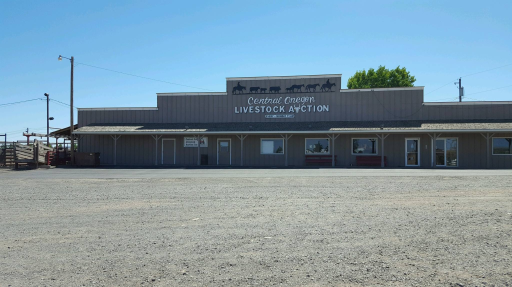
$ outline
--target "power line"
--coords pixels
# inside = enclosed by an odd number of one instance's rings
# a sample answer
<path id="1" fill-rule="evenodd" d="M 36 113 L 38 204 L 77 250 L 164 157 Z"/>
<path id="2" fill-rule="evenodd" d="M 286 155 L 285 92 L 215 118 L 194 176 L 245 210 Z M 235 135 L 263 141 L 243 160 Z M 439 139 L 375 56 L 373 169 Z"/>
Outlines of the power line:
<path id="1" fill-rule="evenodd" d="M 477 92 L 469 94 L 468 95 L 468 96 L 471 95 L 482 93 L 491 91 L 505 88 L 510 87 L 512 86 L 512 85 L 507 85 L 509 86 L 505 86 L 501 87 L 488 90 Z"/>
<path id="2" fill-rule="evenodd" d="M 430 101 L 432 102 L 447 100 L 458 100 L 458 97 L 450 97 L 450 98 L 436 99 Z"/>
<path id="3" fill-rule="evenodd" d="M 496 67 L 482 71 L 466 75 L 459 77 L 462 78 L 467 77 L 475 75 L 486 72 L 493 70 L 494 70 L 509 66 L 512 66 L 512 63 L 505 65 L 497 67 Z M 427 95 L 444 87 L 448 85 L 457 80 L 456 78 L 455 80 L 448 83 L 427 93 L 425 94 Z"/>
<path id="4" fill-rule="evenodd" d="M 100 67 L 87 64 L 83 63 L 78 63 L 76 64 L 81 64 L 86 66 L 99 69 L 108 71 L 122 74 L 130 76 L 154 81 L 166 83 L 190 88 L 203 90 L 208 91 L 213 91 L 211 90 L 202 88 L 186 85 L 180 84 L 162 80 L 146 77 L 132 74 L 114 70 Z"/>
<path id="5" fill-rule="evenodd" d="M 452 84 L 453 80 L 452 82 L 450 82 L 442 86 L 427 93 L 424 95 L 427 95 L 444 87 L 450 84 Z"/>
<path id="6" fill-rule="evenodd" d="M 50 99 L 50 101 L 54 101 L 54 102 L 62 104 L 67 106 L 70 107 L 70 105 L 66 103 L 53 99 Z M 75 106 L 73 108 L 77 109 L 79 108 Z"/>
<path id="7" fill-rule="evenodd" d="M 34 101 L 39 100 L 46 100 L 43 98 L 37 98 L 28 100 L 21 101 L 8 103 L 0 104 L 0 106 L 8 106 L 18 104 Z M 55 101 L 53 102 L 59 103 L 65 105 L 69 107 L 70 105 L 68 104 L 54 99 L 50 99 L 50 101 Z M 77 109 L 79 108 L 75 106 L 74 108 Z"/>
<path id="8" fill-rule="evenodd" d="M 0 106 L 7 106 L 12 105 L 19 104 L 23 103 L 28 102 L 39 100 L 45 100 L 42 98 L 36 98 L 34 99 L 26 100 L 22 101 L 14 102 L 2 104 L 0 104 Z"/>
<path id="9" fill-rule="evenodd" d="M 27 130 L 25 129 L 21 130 L 20 130 L 8 132 L 5 134 L 10 135 L 24 132 Z M 45 127 L 39 127 L 37 128 L 32 128 L 28 130 L 31 132 L 38 131 L 42 131 L 42 130 L 47 128 Z"/>
<path id="10" fill-rule="evenodd" d="M 512 65 L 512 63 L 510 64 L 509 64 L 498 67 L 493 68 L 479 72 L 471 74 L 466 75 L 461 77 L 461 78 L 463 77 L 467 77 L 482 73 L 493 70 L 505 67 L 510 66 Z"/>

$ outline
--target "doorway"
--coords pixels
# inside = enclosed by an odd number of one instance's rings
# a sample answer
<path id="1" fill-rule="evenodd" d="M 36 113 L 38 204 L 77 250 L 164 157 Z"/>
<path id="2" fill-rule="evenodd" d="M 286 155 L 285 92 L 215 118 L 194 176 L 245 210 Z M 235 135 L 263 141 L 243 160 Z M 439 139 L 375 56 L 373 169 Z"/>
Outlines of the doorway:
<path id="1" fill-rule="evenodd" d="M 231 165 L 231 139 L 217 139 L 217 165 Z"/>
<path id="2" fill-rule="evenodd" d="M 435 145 L 436 149 L 435 156 L 435 162 L 436 166 L 457 167 L 458 165 L 458 138 L 443 138 L 441 139 L 436 139 L 436 143 Z"/>
<path id="3" fill-rule="evenodd" d="M 162 139 L 162 155 L 161 164 L 164 165 L 175 165 L 176 163 L 176 143 L 175 139 L 171 139 L 166 138 Z"/>
<path id="4" fill-rule="evenodd" d="M 406 138 L 405 141 L 406 147 L 405 152 L 406 150 L 405 159 L 405 165 L 408 166 L 419 166 L 420 164 L 420 139 L 418 138 Z"/>

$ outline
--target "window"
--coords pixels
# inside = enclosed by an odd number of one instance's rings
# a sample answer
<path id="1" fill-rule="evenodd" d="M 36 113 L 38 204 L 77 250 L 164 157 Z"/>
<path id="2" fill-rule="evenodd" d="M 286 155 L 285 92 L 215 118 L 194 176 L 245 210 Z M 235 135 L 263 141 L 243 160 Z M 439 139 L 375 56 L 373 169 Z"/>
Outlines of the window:
<path id="1" fill-rule="evenodd" d="M 261 139 L 260 153 L 263 154 L 284 154 L 284 139 Z"/>
<path id="2" fill-rule="evenodd" d="M 353 138 L 352 141 L 352 154 L 359 155 L 376 155 L 377 153 L 377 143 L 378 143 L 376 138 Z"/>
<path id="3" fill-rule="evenodd" d="M 330 139 L 320 138 L 309 138 L 305 139 L 305 154 L 328 154 L 330 153 L 329 140 Z"/>
<path id="4" fill-rule="evenodd" d="M 221 141 L 219 142 L 220 144 L 220 151 L 223 152 L 227 152 L 225 153 L 229 152 L 229 142 L 227 141 Z"/>
<path id="5" fill-rule="evenodd" d="M 436 139 L 436 144 L 435 161 L 437 166 L 458 167 L 458 138 L 447 138 L 445 139 Z"/>
<path id="6" fill-rule="evenodd" d="M 493 145 L 492 147 L 493 155 L 512 155 L 512 138 L 493 138 Z"/>

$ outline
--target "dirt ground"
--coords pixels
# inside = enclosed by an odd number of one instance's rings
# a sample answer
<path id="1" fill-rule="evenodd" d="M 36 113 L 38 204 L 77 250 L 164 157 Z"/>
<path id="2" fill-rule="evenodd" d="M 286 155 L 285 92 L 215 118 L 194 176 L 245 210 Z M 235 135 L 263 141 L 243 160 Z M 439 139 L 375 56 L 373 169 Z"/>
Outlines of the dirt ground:
<path id="1" fill-rule="evenodd" d="M 14 179 L 5 174 L 0 179 L 0 286 L 211 286 L 226 285 L 345 286 L 512 286 L 512 178 L 508 176 L 352 177 L 283 177 L 241 178 L 237 177 L 126 179 L 77 179 L 65 181 L 56 179 Z"/>

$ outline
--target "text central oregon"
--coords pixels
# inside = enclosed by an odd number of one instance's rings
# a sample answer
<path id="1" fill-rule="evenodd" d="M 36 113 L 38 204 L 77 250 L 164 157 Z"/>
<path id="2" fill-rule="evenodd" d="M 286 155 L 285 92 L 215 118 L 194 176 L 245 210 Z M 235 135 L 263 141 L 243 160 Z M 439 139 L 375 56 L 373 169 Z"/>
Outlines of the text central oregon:
<path id="1" fill-rule="evenodd" d="M 249 97 L 246 106 L 235 106 L 234 109 L 235 114 L 256 113 L 290 113 L 323 112 L 329 112 L 329 105 L 321 105 L 315 104 L 315 97 L 308 96 L 310 97 L 295 97 L 259 98 Z"/>

